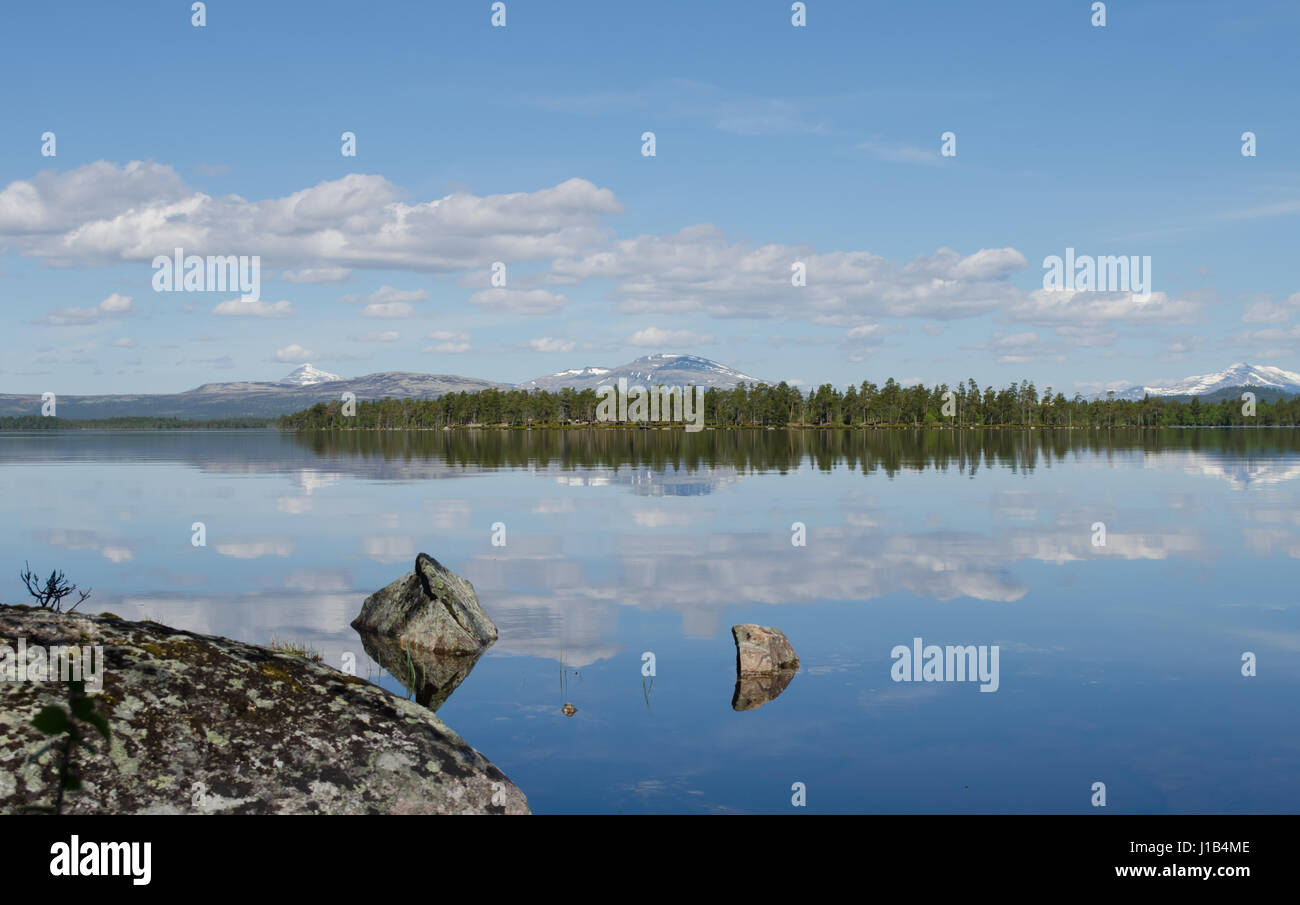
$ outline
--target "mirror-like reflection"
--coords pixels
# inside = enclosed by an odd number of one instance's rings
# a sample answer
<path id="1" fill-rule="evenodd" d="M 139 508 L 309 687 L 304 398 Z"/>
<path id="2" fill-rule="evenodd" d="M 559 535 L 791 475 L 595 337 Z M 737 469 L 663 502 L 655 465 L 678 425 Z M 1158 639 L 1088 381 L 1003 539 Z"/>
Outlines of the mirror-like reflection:
<path id="1" fill-rule="evenodd" d="M 1300 546 L 1300 431 L 1199 429 L 1152 431 L 479 431 L 283 434 L 272 431 L 0 434 L 0 547 L 11 560 L 0 600 L 18 602 L 22 561 L 93 589 L 96 609 L 263 644 L 274 637 L 320 650 L 325 662 L 436 706 L 441 717 L 526 789 L 535 811 L 784 811 L 793 781 L 808 783 L 810 810 L 862 812 L 1087 811 L 1090 782 L 1107 781 L 1112 811 L 1297 811 L 1300 729 L 1290 717 L 1300 685 L 1300 608 L 1292 598 Z M 364 642 L 349 626 L 365 597 L 407 568 L 423 550 L 469 580 L 501 638 L 473 664 L 424 663 Z M 958 683 L 894 683 L 889 651 L 918 637 L 939 645 L 998 645 L 1001 675 L 996 694 Z M 797 641 L 802 670 L 771 704 L 768 687 L 737 688 L 730 625 L 778 625 Z M 1257 657 L 1258 676 L 1241 675 L 1244 653 Z M 193 524 L 205 525 L 206 544 L 195 547 Z"/>
<path id="2" fill-rule="evenodd" d="M 483 652 L 461 655 L 440 653 L 414 646 L 403 646 L 398 640 L 367 632 L 359 632 L 365 653 L 410 692 L 416 702 L 436 712 L 470 673 L 481 657 Z"/>

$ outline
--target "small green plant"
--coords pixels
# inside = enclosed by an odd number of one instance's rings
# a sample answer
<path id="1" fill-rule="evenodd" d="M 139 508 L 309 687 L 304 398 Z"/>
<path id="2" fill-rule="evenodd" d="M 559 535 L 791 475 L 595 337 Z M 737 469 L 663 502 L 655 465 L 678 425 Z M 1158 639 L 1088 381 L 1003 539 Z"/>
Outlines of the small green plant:
<path id="1" fill-rule="evenodd" d="M 323 657 L 320 652 L 304 643 L 289 641 L 280 641 L 273 637 L 268 648 L 274 651 L 300 657 L 311 662 L 321 662 Z"/>
<path id="2" fill-rule="evenodd" d="M 33 718 L 32 725 L 44 735 L 53 737 L 42 749 L 31 757 L 36 762 L 50 749 L 57 751 L 59 774 L 55 801 L 52 808 L 35 807 L 28 810 L 57 814 L 61 814 L 66 792 L 81 790 L 81 775 L 74 758 L 77 751 L 82 747 L 93 750 L 86 727 L 92 727 L 107 741 L 111 740 L 107 719 L 95 709 L 94 699 L 86 695 L 84 681 L 69 682 L 69 695 L 67 707 L 51 705 L 44 708 Z"/>
<path id="3" fill-rule="evenodd" d="M 72 612 L 90 596 L 92 590 L 80 591 L 75 584 L 69 584 L 63 571 L 53 570 L 42 586 L 41 581 L 31 569 L 29 564 L 25 562 L 25 568 L 20 575 L 29 593 L 37 601 L 39 608 L 51 610 L 56 613 L 61 613 L 64 599 L 76 592 L 80 597 L 67 611 Z"/>

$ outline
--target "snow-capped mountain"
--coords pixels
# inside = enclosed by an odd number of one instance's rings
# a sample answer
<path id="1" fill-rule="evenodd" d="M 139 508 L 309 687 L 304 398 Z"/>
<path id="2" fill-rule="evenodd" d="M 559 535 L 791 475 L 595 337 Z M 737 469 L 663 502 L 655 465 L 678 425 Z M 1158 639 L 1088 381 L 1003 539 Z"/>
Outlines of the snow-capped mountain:
<path id="1" fill-rule="evenodd" d="M 1300 393 L 1300 373 L 1271 366 L 1261 366 L 1242 363 L 1234 363 L 1224 371 L 1189 377 L 1183 380 L 1161 385 L 1131 387 L 1115 394 L 1117 399 L 1141 400 L 1145 395 L 1156 396 L 1205 396 L 1224 390 L 1247 386 L 1274 389 L 1287 393 Z"/>
<path id="2" fill-rule="evenodd" d="M 630 385 L 642 385 L 697 386 L 731 388 L 740 383 L 759 383 L 763 381 L 708 359 L 692 355 L 662 353 L 642 357 L 621 366 L 612 368 L 588 367 L 568 370 L 537 378 L 517 385 L 523 389 L 539 388 L 552 391 L 567 387 L 583 389 L 616 384 L 620 378 L 626 378 Z"/>
<path id="3" fill-rule="evenodd" d="M 340 376 L 313 367 L 309 362 L 294 370 L 276 383 L 301 387 L 341 380 Z"/>

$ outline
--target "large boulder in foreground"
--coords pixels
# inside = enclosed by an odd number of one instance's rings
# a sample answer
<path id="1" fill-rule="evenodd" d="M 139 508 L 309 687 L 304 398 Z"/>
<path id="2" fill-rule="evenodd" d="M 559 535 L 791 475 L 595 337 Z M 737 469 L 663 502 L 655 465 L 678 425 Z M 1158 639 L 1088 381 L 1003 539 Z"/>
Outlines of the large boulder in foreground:
<path id="1" fill-rule="evenodd" d="M 413 571 L 365 599 L 361 614 L 351 623 L 355 630 L 398 640 L 403 647 L 450 654 L 475 654 L 498 639 L 497 629 L 479 603 L 470 582 L 448 570 L 427 554 L 419 553 Z"/>
<path id="2" fill-rule="evenodd" d="M 64 813 L 389 813 L 393 814 L 528 813 L 524 794 L 498 769 L 425 708 L 358 678 L 296 656 L 223 638 L 176 630 L 153 622 L 130 622 L 108 615 L 54 614 L 43 610 L 0 606 L 0 643 L 13 648 L 23 638 L 30 658 L 34 646 L 72 645 L 103 648 L 103 688 L 86 685 L 98 711 L 107 718 L 112 740 L 106 742 L 91 730 L 93 748 L 77 754 L 83 787 L 65 797 Z M 57 781 L 55 752 L 29 760 L 48 740 L 30 724 L 42 707 L 67 704 L 67 683 L 27 679 L 0 682 L 0 814 L 53 803 Z"/>

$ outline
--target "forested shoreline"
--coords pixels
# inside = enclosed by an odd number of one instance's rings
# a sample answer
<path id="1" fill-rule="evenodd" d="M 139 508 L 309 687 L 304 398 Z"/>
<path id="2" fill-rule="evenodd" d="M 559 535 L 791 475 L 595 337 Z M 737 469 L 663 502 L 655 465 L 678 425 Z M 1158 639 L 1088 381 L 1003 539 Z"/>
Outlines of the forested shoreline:
<path id="1" fill-rule="evenodd" d="M 83 430 L 171 430 L 230 429 L 268 429 L 272 424 L 267 418 L 236 418 L 205 420 L 144 416 L 125 416 L 91 419 L 72 419 L 54 416 L 25 415 L 0 417 L 0 431 Z"/>
<path id="2" fill-rule="evenodd" d="M 1219 401 L 1149 397 L 1139 401 L 1108 399 L 1087 400 L 1078 394 L 1069 399 L 1049 386 L 1041 394 L 1029 380 L 997 390 L 990 386 L 981 390 L 972 378 L 965 384 L 903 387 L 891 377 L 882 386 L 866 381 L 842 391 L 827 383 L 806 393 L 786 383 L 741 385 L 731 389 L 710 388 L 704 394 L 704 425 L 713 428 L 754 427 L 1011 427 L 1141 427 L 1294 426 L 1300 424 L 1300 396 L 1269 402 L 1260 397 L 1252 414 L 1237 396 Z M 594 389 L 556 391 L 491 389 L 446 394 L 436 399 L 390 399 L 356 402 L 355 414 L 344 414 L 341 401 L 324 402 L 278 419 L 280 429 L 435 429 L 462 427 L 647 427 L 679 422 L 606 423 L 596 417 L 602 395 Z"/>

